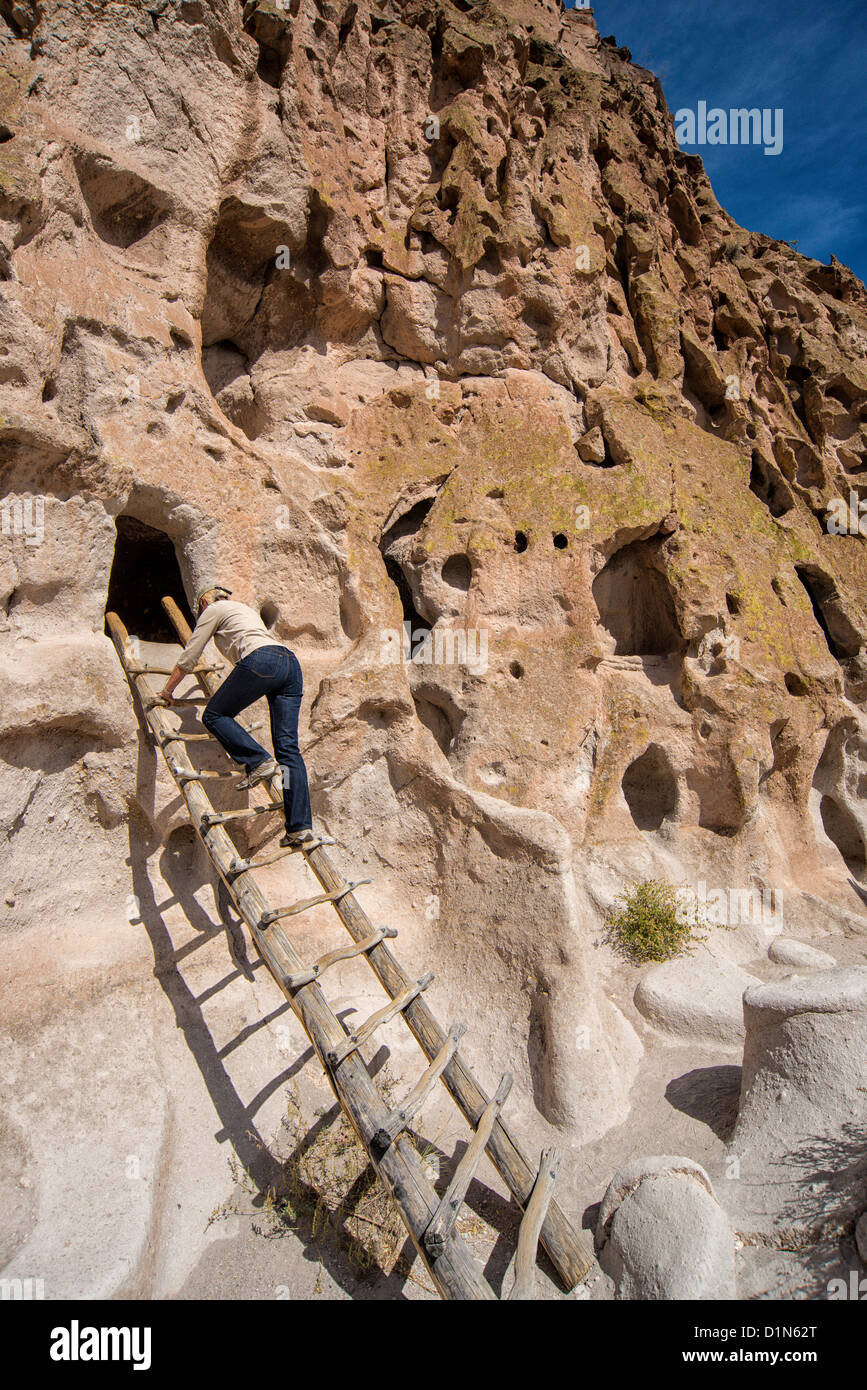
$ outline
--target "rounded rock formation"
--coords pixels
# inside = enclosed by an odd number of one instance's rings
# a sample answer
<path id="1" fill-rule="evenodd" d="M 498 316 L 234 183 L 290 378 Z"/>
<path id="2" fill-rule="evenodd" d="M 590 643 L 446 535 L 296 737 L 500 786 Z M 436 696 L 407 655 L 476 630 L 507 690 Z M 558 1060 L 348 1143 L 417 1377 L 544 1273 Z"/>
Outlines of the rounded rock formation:
<path id="1" fill-rule="evenodd" d="M 867 1120 L 867 1091 L 858 1088 L 867 1044 L 867 967 L 839 968 L 749 988 L 744 995 L 745 1041 L 740 1111 L 735 1134 L 736 1148 L 767 1155 L 788 1154 L 821 1137 Z"/>
<path id="2" fill-rule="evenodd" d="M 776 963 L 811 969 L 830 969 L 835 967 L 837 963 L 834 957 L 801 941 L 786 937 L 778 937 L 772 943 L 768 952 L 769 958 Z"/>
<path id="3" fill-rule="evenodd" d="M 690 956 L 666 962 L 650 970 L 638 984 L 634 997 L 636 1006 L 645 1018 L 660 1030 L 680 1037 L 712 1040 L 731 1044 L 743 1037 L 742 1002 L 744 992 L 756 979 L 730 962 L 705 954 L 697 957 Z"/>
<path id="4" fill-rule="evenodd" d="M 639 1158 L 619 1171 L 611 1181 L 601 1204 L 596 1231 L 601 1266 L 616 1282 L 618 1298 L 655 1300 L 724 1299 L 734 1298 L 734 1241 L 728 1220 L 716 1201 L 708 1174 L 692 1160 L 678 1156 Z"/>

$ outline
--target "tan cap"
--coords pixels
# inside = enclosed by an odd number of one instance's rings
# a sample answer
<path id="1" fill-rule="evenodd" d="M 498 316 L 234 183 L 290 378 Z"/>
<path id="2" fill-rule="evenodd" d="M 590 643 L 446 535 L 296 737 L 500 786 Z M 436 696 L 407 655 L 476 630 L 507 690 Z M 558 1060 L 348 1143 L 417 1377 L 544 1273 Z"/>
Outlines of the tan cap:
<path id="1" fill-rule="evenodd" d="M 211 582 L 199 588 L 196 595 L 195 606 L 195 610 L 197 617 L 200 613 L 202 600 L 207 596 L 212 593 L 219 595 L 219 597 L 230 597 L 232 591 L 224 586 Z"/>

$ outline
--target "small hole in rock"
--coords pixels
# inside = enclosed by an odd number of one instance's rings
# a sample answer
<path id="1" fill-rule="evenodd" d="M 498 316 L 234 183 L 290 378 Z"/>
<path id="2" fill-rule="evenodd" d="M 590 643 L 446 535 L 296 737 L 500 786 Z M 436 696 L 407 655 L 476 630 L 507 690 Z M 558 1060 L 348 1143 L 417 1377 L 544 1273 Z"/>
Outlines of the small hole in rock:
<path id="1" fill-rule="evenodd" d="M 517 679 L 523 678 L 524 673 L 524 669 L 520 663 L 515 660 L 510 663 L 509 669 L 512 676 Z"/>
<path id="2" fill-rule="evenodd" d="M 737 595 L 730 593 L 726 593 L 726 605 L 730 614 L 735 615 L 739 614 L 741 610 L 741 605 L 740 600 Z"/>
<path id="3" fill-rule="evenodd" d="M 472 575 L 470 560 L 464 555 L 458 554 L 448 558 L 443 565 L 441 573 L 443 581 L 452 587 L 464 592 L 469 589 Z"/>
<path id="4" fill-rule="evenodd" d="M 528 547 L 528 540 L 526 534 L 520 530 L 515 533 L 514 548 L 517 553 L 522 553 L 526 551 Z"/>
<path id="5" fill-rule="evenodd" d="M 808 688 L 806 684 L 800 676 L 793 672 L 787 672 L 784 677 L 785 686 L 788 692 L 794 696 L 802 697 L 808 693 Z"/>
<path id="6" fill-rule="evenodd" d="M 568 538 L 562 533 L 556 533 L 553 537 L 553 543 L 555 548 L 562 550 L 566 549 L 568 545 Z"/>
<path id="7" fill-rule="evenodd" d="M 260 616 L 262 621 L 267 628 L 272 628 L 276 622 L 279 615 L 279 607 L 272 599 L 266 599 L 263 603 L 260 609 Z"/>

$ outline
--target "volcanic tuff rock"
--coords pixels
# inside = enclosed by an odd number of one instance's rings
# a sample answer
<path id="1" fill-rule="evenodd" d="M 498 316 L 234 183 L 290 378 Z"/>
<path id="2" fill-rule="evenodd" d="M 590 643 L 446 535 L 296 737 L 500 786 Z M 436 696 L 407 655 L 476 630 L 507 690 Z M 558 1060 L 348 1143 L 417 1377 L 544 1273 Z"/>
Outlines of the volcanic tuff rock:
<path id="1" fill-rule="evenodd" d="M 83 1001 L 118 1026 L 111 999 L 142 1006 L 177 1094 L 198 1096 L 202 1033 L 179 1053 L 156 983 L 142 1001 L 145 924 L 163 973 L 173 958 L 164 911 L 188 934 L 220 914 L 172 787 L 140 734 L 126 684 L 102 626 L 108 591 L 133 633 L 167 641 L 153 616 L 169 538 L 188 595 L 213 576 L 268 612 L 306 670 L 305 732 L 315 809 L 375 879 L 370 901 L 399 924 L 409 949 L 435 967 L 442 1008 L 473 990 L 490 1002 L 475 1042 L 486 1081 L 511 1065 L 533 1143 L 547 1123 L 576 1145 L 614 1131 L 631 1116 L 630 1086 L 657 1046 L 631 1001 L 637 979 L 596 940 L 601 916 L 625 880 L 646 875 L 782 893 L 795 930 L 840 938 L 843 964 L 863 960 L 867 661 L 862 536 L 826 534 L 828 503 L 867 496 L 867 301 L 863 285 L 835 259 L 827 266 L 738 226 L 717 202 L 699 159 L 680 150 L 659 81 L 598 32 L 590 11 L 562 11 L 555 0 L 246 0 L 4 0 L 0 5 L 0 464 L 3 474 L 1 769 L 7 854 L 5 1017 L 14 1036 L 37 1036 L 57 1010 L 82 1037 Z M 138 1227 L 130 1237 L 127 1282 L 98 1270 L 90 1286 L 175 1291 L 201 1252 L 194 1209 L 183 1239 L 156 1265 Z M 405 621 L 442 653 L 461 631 L 486 640 L 486 663 L 395 661 L 392 637 Z M 153 1120 L 154 1212 L 176 1177 L 165 1144 L 187 1142 L 196 1107 Z M 114 1095 L 158 1073 L 121 1049 Z M 198 1161 L 192 1206 L 223 1194 L 217 1150 L 207 1179 Z M 222 1003 L 227 1028 L 250 1008 L 243 972 Z M 210 1083 L 227 1134 L 247 1134 L 221 1084 Z M 242 1068 L 251 1095 L 264 1085 L 265 1048 Z M 9 1133 L 29 1132 L 21 1100 Z M 196 956 L 223 971 L 213 943 Z M 36 1182 L 58 1181 L 50 1154 Z M 194 1008 L 176 981 L 174 1008 Z"/>
<path id="2" fill-rule="evenodd" d="M 699 1165 L 677 1155 L 635 1159 L 613 1177 L 600 1208 L 597 1229 L 601 1266 L 614 1278 L 618 1298 L 655 1300 L 726 1299 L 734 1298 L 734 1242 L 731 1228 L 715 1197 L 709 1177 Z"/>

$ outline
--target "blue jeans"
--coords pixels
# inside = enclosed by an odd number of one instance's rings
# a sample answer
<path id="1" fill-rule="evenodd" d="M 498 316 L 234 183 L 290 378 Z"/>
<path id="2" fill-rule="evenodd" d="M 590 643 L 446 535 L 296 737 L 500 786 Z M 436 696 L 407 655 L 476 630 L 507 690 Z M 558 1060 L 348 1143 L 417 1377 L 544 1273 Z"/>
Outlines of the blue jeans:
<path id="1" fill-rule="evenodd" d="M 288 834 L 313 827 L 307 773 L 298 743 L 298 722 L 303 690 L 302 672 L 297 657 L 288 647 L 270 644 L 257 649 L 238 662 L 218 691 L 211 698 L 203 711 L 202 722 L 232 757 L 250 771 L 270 756 L 233 717 L 265 695 L 269 706 L 274 755 L 282 771 L 285 819 Z"/>

